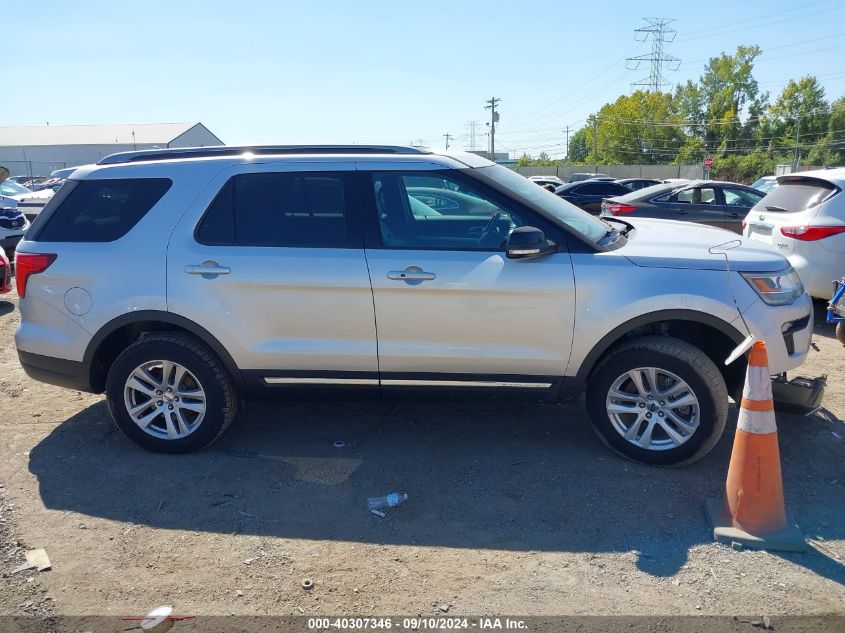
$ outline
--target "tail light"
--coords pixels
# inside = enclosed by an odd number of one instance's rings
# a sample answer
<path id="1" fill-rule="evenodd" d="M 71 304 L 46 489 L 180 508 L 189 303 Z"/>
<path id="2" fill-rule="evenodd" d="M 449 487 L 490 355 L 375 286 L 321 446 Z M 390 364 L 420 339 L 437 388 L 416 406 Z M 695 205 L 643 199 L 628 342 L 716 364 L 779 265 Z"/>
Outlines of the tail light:
<path id="1" fill-rule="evenodd" d="M 845 233 L 845 226 L 794 226 L 792 227 L 781 227 L 780 230 L 785 237 L 789 237 L 803 241 L 814 241 L 826 238 L 835 235 Z"/>
<path id="2" fill-rule="evenodd" d="M 16 252 L 15 259 L 16 286 L 19 297 L 24 298 L 26 293 L 26 289 L 28 278 L 32 275 L 43 272 L 56 260 L 57 254 L 43 254 Z"/>
<path id="3" fill-rule="evenodd" d="M 609 203 L 606 207 L 607 211 L 615 216 L 630 213 L 637 210 L 637 207 L 630 205 L 619 203 Z"/>

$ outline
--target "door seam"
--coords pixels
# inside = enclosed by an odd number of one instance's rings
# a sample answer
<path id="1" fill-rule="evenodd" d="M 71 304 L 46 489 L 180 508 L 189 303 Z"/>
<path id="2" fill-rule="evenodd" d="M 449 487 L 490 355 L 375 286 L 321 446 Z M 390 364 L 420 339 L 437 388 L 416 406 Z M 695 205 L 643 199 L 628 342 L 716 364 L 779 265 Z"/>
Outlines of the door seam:
<path id="1" fill-rule="evenodd" d="M 380 351 L 379 349 L 378 321 L 373 288 L 372 276 L 367 255 L 367 250 L 365 246 L 362 249 L 368 274 L 368 279 L 370 287 L 371 297 L 373 308 L 374 327 L 376 340 L 376 354 L 378 378 L 378 384 L 381 391 Z"/>

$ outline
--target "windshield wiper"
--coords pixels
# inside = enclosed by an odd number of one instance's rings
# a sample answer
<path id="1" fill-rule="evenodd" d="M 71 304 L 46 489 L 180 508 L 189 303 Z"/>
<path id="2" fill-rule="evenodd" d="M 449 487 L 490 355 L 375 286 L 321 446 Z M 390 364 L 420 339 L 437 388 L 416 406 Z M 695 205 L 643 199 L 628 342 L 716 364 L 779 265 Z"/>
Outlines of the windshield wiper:
<path id="1" fill-rule="evenodd" d="M 772 205 L 769 205 L 765 206 L 766 210 L 776 212 L 782 212 L 787 213 L 788 211 L 787 209 L 779 206 Z"/>

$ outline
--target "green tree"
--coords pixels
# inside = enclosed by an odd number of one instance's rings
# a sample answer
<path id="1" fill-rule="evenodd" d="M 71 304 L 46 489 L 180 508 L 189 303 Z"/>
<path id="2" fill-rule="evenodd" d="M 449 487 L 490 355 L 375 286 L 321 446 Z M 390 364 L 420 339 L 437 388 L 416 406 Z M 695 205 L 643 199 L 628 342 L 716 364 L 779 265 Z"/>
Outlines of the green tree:
<path id="1" fill-rule="evenodd" d="M 763 108 L 768 95 L 760 95 L 757 81 L 753 77 L 753 62 L 762 52 L 758 46 L 738 46 L 734 55 L 723 53 L 718 57 L 711 58 L 700 80 L 700 89 L 703 97 L 704 111 L 708 124 L 706 128 L 705 137 L 708 148 L 719 148 L 724 151 L 738 145 L 735 141 L 755 131 L 756 119 L 749 118 L 744 126 L 739 119 L 746 110 L 759 114 Z"/>
<path id="2" fill-rule="evenodd" d="M 782 151 L 794 146 L 796 142 L 796 133 L 799 146 L 807 146 L 802 152 L 812 162 L 824 162 L 824 142 L 827 135 L 830 117 L 830 107 L 825 97 L 825 91 L 814 76 L 806 76 L 797 81 L 791 79 L 767 110 L 762 128 L 766 132 L 763 136 L 771 148 Z"/>
<path id="3" fill-rule="evenodd" d="M 572 163 L 581 164 L 586 163 L 589 153 L 587 138 L 588 130 L 592 134 L 589 127 L 583 127 L 573 134 L 569 141 L 568 150 L 567 161 Z"/>
<path id="4" fill-rule="evenodd" d="M 704 137 L 706 131 L 703 125 L 706 119 L 706 101 L 700 85 L 689 80 L 685 84 L 677 86 L 674 95 L 673 105 L 675 113 L 679 116 L 681 120 L 691 125 L 685 127 L 686 134 L 691 137 Z"/>
<path id="5" fill-rule="evenodd" d="M 826 164 L 837 165 L 841 165 L 845 164 L 845 97 L 841 97 L 831 104 L 831 111 L 828 126 L 828 133 L 826 140 L 830 156 Z"/>
<path id="6" fill-rule="evenodd" d="M 614 102 L 603 106 L 597 114 L 598 158 L 600 163 L 654 164 L 671 162 L 686 139 L 681 124 L 683 119 L 675 112 L 673 96 L 669 93 L 637 91 L 629 95 L 623 95 Z"/>

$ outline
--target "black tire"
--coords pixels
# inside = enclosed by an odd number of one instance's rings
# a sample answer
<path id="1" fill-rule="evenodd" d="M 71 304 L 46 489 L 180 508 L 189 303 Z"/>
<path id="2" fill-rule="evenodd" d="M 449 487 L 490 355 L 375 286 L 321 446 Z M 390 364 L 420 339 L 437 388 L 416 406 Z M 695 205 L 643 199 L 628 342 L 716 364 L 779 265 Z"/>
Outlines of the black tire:
<path id="1" fill-rule="evenodd" d="M 109 371 L 106 384 L 106 394 L 109 410 L 118 428 L 139 446 L 151 451 L 163 453 L 185 453 L 199 450 L 213 443 L 227 428 L 235 416 L 237 400 L 235 390 L 219 359 L 195 337 L 178 332 L 164 332 L 146 335 L 123 351 L 114 362 Z M 127 379 L 137 367 L 154 360 L 165 360 L 180 364 L 195 376 L 204 390 L 206 397 L 206 411 L 198 427 L 185 437 L 170 439 L 154 437 L 139 427 L 130 416 L 124 398 L 124 390 Z"/>
<path id="2" fill-rule="evenodd" d="M 683 341 L 669 337 L 647 336 L 629 341 L 610 351 L 593 372 L 587 389 L 587 408 L 597 434 L 610 448 L 627 458 L 652 465 L 679 465 L 692 463 L 707 454 L 717 443 L 725 428 L 728 411 L 728 391 L 723 377 L 715 363 L 699 349 Z M 678 447 L 661 450 L 651 450 L 637 446 L 625 439 L 613 425 L 606 407 L 607 394 L 616 379 L 626 372 L 641 367 L 653 367 L 671 372 L 687 383 L 698 400 L 700 415 L 699 425 L 690 438 Z"/>

